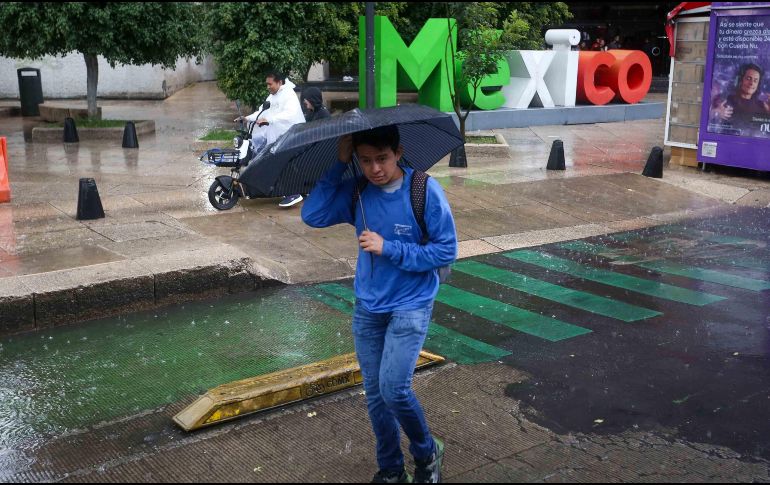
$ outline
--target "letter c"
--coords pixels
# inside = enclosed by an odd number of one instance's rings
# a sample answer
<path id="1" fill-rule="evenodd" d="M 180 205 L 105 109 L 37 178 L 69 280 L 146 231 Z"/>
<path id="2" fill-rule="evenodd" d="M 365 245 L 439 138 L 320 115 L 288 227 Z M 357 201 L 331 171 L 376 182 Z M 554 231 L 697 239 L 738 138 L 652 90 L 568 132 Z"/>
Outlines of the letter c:
<path id="1" fill-rule="evenodd" d="M 610 87 L 612 75 L 610 71 L 615 63 L 615 57 L 607 51 L 581 51 L 579 58 L 578 69 L 577 90 L 576 95 L 579 102 L 585 102 L 596 105 L 603 105 L 609 103 L 615 96 L 615 91 Z"/>

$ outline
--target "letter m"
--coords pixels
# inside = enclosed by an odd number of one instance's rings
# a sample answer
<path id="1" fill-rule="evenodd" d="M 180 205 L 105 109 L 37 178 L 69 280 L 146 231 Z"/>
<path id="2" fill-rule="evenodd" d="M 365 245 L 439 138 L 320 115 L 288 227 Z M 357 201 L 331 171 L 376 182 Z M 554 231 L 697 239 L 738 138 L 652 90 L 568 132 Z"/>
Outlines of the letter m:
<path id="1" fill-rule="evenodd" d="M 446 63 L 451 62 L 449 45 L 447 41 L 450 24 L 446 19 L 429 19 L 408 48 L 387 17 L 376 16 L 374 33 L 375 49 L 375 107 L 387 107 L 397 105 L 397 89 L 417 90 L 420 104 L 430 106 L 441 111 L 454 111 L 449 89 L 449 82 L 454 83 L 454 74 L 450 64 L 448 69 Z M 361 107 L 366 107 L 366 85 L 365 16 L 359 18 L 359 98 Z M 455 19 L 450 19 L 451 24 L 452 40 L 456 48 L 456 38 Z"/>

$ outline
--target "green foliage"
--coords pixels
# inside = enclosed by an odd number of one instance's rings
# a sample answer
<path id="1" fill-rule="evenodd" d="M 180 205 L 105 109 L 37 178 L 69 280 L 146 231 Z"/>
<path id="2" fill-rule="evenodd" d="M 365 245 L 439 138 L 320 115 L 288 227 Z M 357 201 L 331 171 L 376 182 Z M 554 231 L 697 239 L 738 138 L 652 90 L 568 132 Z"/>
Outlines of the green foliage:
<path id="1" fill-rule="evenodd" d="M 47 55 L 64 55 L 73 51 L 89 55 L 103 56 L 113 67 L 118 64 L 158 64 L 168 68 L 174 67 L 179 56 L 190 57 L 199 55 L 198 38 L 194 33 L 199 5 L 177 2 L 120 3 L 100 2 L 45 3 L 41 2 L 5 2 L 0 4 L 0 55 L 17 58 L 37 59 Z"/>
<path id="2" fill-rule="evenodd" d="M 230 141 L 235 137 L 235 132 L 232 128 L 228 130 L 226 129 L 217 128 L 212 130 L 199 140 L 208 141 Z"/>
<path id="3" fill-rule="evenodd" d="M 558 27 L 572 17 L 567 4 L 563 2 L 496 2 L 497 9 L 504 24 L 515 24 L 512 28 L 517 34 L 512 40 L 515 49 L 526 50 L 537 50 L 545 48 L 544 35 L 546 29 Z"/>
<path id="4" fill-rule="evenodd" d="M 329 2 L 304 2 L 234 3 L 219 2 L 205 5 L 205 29 L 209 38 L 208 50 L 217 61 L 219 86 L 230 99 L 240 99 L 253 106 L 258 106 L 268 94 L 265 84 L 265 75 L 268 70 L 276 69 L 285 73 L 297 84 L 303 82 L 311 65 L 322 60 L 345 65 L 351 63 L 357 56 L 358 17 L 363 13 L 363 3 Z"/>
<path id="5" fill-rule="evenodd" d="M 101 119 L 87 118 L 82 119 L 75 119 L 75 121 L 77 128 L 124 128 L 128 120 Z M 53 127 L 63 127 L 65 122 L 57 122 L 49 124 Z M 142 120 L 136 120 L 136 124 Z"/>

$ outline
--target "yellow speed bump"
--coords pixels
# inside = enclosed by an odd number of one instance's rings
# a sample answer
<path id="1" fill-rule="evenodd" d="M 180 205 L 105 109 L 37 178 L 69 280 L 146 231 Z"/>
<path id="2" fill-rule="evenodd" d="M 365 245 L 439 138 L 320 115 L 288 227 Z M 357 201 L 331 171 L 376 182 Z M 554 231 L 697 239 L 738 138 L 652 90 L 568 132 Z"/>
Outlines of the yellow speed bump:
<path id="1" fill-rule="evenodd" d="M 190 431 L 268 409 L 341 390 L 361 384 L 363 381 L 355 353 L 351 353 L 315 363 L 229 383 L 210 390 L 173 418 L 174 422 L 186 431 Z M 422 350 L 416 365 L 416 369 L 443 362 L 443 357 Z"/>

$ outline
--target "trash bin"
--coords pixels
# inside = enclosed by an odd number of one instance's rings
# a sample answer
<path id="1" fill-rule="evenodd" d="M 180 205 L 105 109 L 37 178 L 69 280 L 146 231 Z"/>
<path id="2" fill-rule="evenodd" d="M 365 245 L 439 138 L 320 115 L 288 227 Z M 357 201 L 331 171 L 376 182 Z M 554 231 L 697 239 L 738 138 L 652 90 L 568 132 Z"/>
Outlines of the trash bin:
<path id="1" fill-rule="evenodd" d="M 39 69 L 26 67 L 17 69 L 17 73 L 19 86 L 21 109 L 22 116 L 39 116 L 39 109 L 38 105 L 44 102 L 43 98 L 41 77 Z"/>

